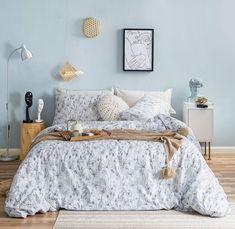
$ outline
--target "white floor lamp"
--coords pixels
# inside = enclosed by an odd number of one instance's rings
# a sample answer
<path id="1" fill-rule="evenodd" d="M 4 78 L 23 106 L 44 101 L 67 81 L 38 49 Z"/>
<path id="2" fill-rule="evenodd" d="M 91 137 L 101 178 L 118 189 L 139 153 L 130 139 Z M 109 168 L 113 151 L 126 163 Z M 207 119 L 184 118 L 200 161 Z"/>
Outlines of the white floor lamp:
<path id="1" fill-rule="evenodd" d="M 0 157 L 0 161 L 12 161 L 18 159 L 18 156 L 16 155 L 10 155 L 9 152 L 10 134 L 10 129 L 9 112 L 9 75 L 8 77 L 9 70 L 8 72 L 10 58 L 14 55 L 13 54 L 19 50 L 21 50 L 21 57 L 22 61 L 32 58 L 32 53 L 28 50 L 24 44 L 23 43 L 20 47 L 12 51 L 8 57 L 7 64 L 7 78 L 6 91 L 7 89 L 6 98 L 6 103 L 7 121 L 7 136 L 6 134 L 7 142 L 7 146 L 6 150 Z"/>

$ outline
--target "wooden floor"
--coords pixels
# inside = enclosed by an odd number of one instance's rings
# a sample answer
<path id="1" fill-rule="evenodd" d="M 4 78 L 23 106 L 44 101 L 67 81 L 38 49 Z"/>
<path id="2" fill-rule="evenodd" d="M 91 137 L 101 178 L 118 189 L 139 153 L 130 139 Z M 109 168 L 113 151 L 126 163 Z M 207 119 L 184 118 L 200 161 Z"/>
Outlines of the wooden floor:
<path id="1" fill-rule="evenodd" d="M 218 178 L 228 196 L 229 200 L 235 202 L 235 152 L 221 152 L 212 154 L 212 161 L 207 161 L 210 167 Z M 44 214 L 37 214 L 34 216 L 28 217 L 25 219 L 21 219 L 9 218 L 4 212 L 3 206 L 4 204 L 4 198 L 0 197 L 0 229 L 4 228 L 5 229 L 10 229 L 14 228 L 15 229 L 27 228 L 42 229 L 40 228 L 47 229 L 52 229 L 57 216 L 57 212 L 48 213 Z M 0 162 L 0 180 L 11 178 L 14 174 L 20 162 Z"/>

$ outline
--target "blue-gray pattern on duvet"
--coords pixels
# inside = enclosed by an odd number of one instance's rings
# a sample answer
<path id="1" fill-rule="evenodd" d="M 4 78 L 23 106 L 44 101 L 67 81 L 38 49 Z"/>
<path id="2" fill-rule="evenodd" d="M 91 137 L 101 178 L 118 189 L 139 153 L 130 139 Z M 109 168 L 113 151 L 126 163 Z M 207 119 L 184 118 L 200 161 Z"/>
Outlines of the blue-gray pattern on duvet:
<path id="1" fill-rule="evenodd" d="M 217 179 L 208 166 L 201 154 L 199 145 L 191 131 L 182 146 L 174 156 L 169 165 L 176 170 L 177 176 L 171 179 L 162 179 L 159 174 L 165 163 L 165 153 L 162 144 L 158 142 L 103 140 L 77 142 L 45 141 L 38 144 L 32 148 L 14 176 L 12 185 L 5 203 L 5 210 L 8 215 L 14 217 L 24 217 L 40 212 L 55 211 L 60 209 L 77 210 L 148 210 L 173 209 L 184 211 L 196 211 L 204 215 L 219 217 L 226 215 L 231 211 L 225 194 Z M 162 131 L 168 129 L 176 130 L 185 124 L 169 116 L 160 115 L 149 121 L 117 121 L 109 122 L 91 121 L 81 122 L 84 128 L 94 128 L 107 129 L 124 128 Z M 42 134 L 56 130 L 62 130 L 66 129 L 66 124 L 51 126 L 44 130 Z"/>

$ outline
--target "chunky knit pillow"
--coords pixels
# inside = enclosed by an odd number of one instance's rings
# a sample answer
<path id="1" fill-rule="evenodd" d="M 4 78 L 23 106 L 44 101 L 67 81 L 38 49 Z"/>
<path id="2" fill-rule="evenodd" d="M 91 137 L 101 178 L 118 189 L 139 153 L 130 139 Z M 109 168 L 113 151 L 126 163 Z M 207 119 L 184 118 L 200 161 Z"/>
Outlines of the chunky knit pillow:
<path id="1" fill-rule="evenodd" d="M 103 121 L 110 121 L 117 120 L 119 116 L 120 113 L 128 109 L 129 107 L 124 100 L 123 101 L 120 97 L 113 95 L 105 95 L 99 100 L 98 105 L 98 111 Z"/>

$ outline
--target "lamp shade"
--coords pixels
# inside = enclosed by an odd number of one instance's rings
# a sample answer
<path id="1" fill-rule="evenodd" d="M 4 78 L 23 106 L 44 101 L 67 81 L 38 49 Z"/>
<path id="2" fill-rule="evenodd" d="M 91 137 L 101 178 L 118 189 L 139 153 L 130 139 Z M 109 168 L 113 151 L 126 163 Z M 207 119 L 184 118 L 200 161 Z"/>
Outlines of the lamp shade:
<path id="1" fill-rule="evenodd" d="M 21 57 L 22 61 L 32 58 L 33 55 L 32 54 L 26 47 L 24 44 L 22 44 L 21 49 Z"/>

